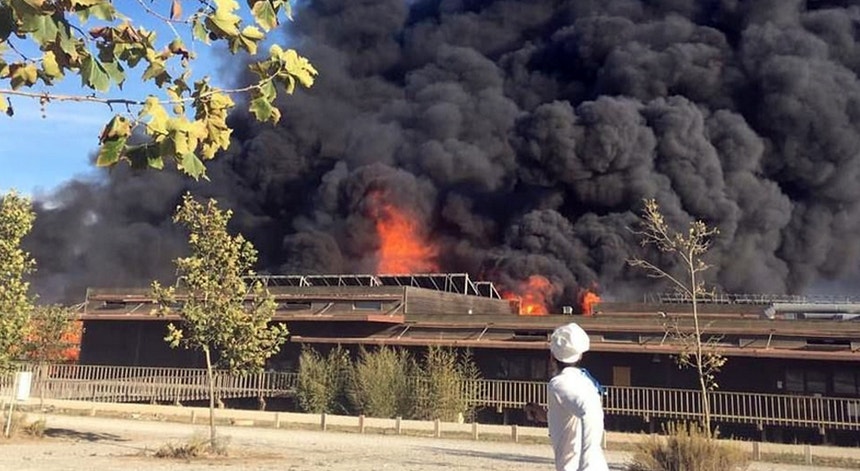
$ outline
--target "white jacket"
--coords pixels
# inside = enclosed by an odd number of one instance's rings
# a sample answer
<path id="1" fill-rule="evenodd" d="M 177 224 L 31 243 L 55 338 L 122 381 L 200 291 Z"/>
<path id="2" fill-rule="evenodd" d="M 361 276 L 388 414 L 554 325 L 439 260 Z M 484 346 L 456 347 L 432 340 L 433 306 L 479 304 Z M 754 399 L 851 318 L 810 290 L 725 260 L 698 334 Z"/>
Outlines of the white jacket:
<path id="1" fill-rule="evenodd" d="M 607 471 L 608 467 L 602 448 L 602 442 L 604 431 L 604 416 L 600 393 L 591 378 L 581 368 L 567 367 L 550 380 L 548 387 L 548 426 L 555 457 L 556 471 Z"/>

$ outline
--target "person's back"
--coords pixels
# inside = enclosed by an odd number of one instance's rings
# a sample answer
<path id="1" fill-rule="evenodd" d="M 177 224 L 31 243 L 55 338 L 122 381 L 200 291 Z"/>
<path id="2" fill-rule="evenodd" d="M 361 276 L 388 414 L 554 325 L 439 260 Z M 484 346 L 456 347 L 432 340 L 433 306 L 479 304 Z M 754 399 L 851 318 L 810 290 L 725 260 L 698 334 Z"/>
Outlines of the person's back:
<path id="1" fill-rule="evenodd" d="M 595 471 L 608 469 L 601 445 L 604 431 L 604 416 L 599 392 L 592 381 L 581 369 L 574 367 L 567 367 L 552 379 L 548 386 L 548 411 L 547 415 L 549 431 L 554 452 L 557 471 Z"/>
<path id="2" fill-rule="evenodd" d="M 560 372 L 549 381 L 548 388 L 548 408 L 547 415 L 549 431 L 554 453 L 557 471 L 607 471 L 608 467 L 602 448 L 604 429 L 604 416 L 599 385 L 586 371 L 575 366 L 584 352 L 589 351 L 590 343 L 588 336 L 578 325 L 572 323 L 554 330 L 550 343 L 550 348 L 553 357 L 559 366 Z"/>

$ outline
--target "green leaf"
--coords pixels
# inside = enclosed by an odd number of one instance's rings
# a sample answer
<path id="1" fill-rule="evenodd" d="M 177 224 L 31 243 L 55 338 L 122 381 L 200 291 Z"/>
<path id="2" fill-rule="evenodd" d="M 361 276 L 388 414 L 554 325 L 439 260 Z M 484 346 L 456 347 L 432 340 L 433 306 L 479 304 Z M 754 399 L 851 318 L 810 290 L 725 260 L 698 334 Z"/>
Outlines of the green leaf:
<path id="1" fill-rule="evenodd" d="M 83 85 L 101 92 L 105 92 L 109 90 L 110 86 L 110 76 L 101 63 L 91 55 L 87 55 L 83 59 L 80 72 Z"/>
<path id="2" fill-rule="evenodd" d="M 195 15 L 192 20 L 192 35 L 194 39 L 202 42 L 205 44 L 209 44 L 209 39 L 208 32 L 203 21 L 201 21 L 199 16 Z"/>
<path id="3" fill-rule="evenodd" d="M 277 94 L 277 89 L 272 81 L 266 81 L 259 84 L 259 89 L 262 97 L 266 99 L 271 102 L 276 98 Z"/>
<path id="4" fill-rule="evenodd" d="M 148 96 L 139 115 L 139 119 L 147 122 L 147 133 L 154 138 L 161 136 L 167 135 L 168 131 L 168 124 L 169 116 L 164 108 L 155 96 Z"/>
<path id="5" fill-rule="evenodd" d="M 111 80 L 116 83 L 121 89 L 126 77 L 123 69 L 119 61 L 111 61 L 109 62 L 103 62 L 102 64 L 104 68 Z"/>
<path id="6" fill-rule="evenodd" d="M 238 27 L 242 19 L 232 12 L 238 9 L 238 3 L 234 0 L 213 0 L 216 6 L 214 14 L 207 17 L 207 25 L 212 31 L 220 36 L 234 37 L 240 35 Z"/>
<path id="7" fill-rule="evenodd" d="M 116 20 L 117 16 L 116 10 L 112 4 L 108 2 L 100 2 L 85 10 L 89 14 L 101 20 L 106 21 L 112 21 Z"/>
<path id="8" fill-rule="evenodd" d="M 160 151 L 159 146 L 151 144 L 142 144 L 144 145 L 130 146 L 127 149 L 126 154 L 131 164 L 132 168 L 140 169 L 151 168 L 159 170 L 163 169 L 164 165 L 164 161 Z"/>
<path id="9" fill-rule="evenodd" d="M 36 82 L 38 75 L 38 68 L 33 64 L 14 63 L 9 65 L 9 71 L 10 83 L 13 89 L 17 89 L 24 85 L 31 86 Z"/>
<path id="10" fill-rule="evenodd" d="M 7 40 L 16 26 L 12 11 L 13 10 L 4 4 L 0 6 L 0 42 Z"/>
<path id="11" fill-rule="evenodd" d="M 263 30 L 267 32 L 277 27 L 279 23 L 278 18 L 273 6 L 269 1 L 263 0 L 255 3 L 252 8 L 252 13 L 257 23 Z"/>
<path id="12" fill-rule="evenodd" d="M 257 97 L 250 102 L 249 110 L 255 116 L 257 120 L 262 122 L 271 121 L 275 124 L 280 118 L 280 112 L 277 108 L 273 106 L 271 102 L 264 97 Z"/>
<path id="13" fill-rule="evenodd" d="M 114 139 L 103 142 L 100 147 L 98 153 L 96 163 L 97 167 L 107 167 L 115 165 L 118 161 L 121 155 L 127 141 L 125 137 L 118 139 Z"/>
<path id="14" fill-rule="evenodd" d="M 56 78 L 62 77 L 63 74 L 57 62 L 55 54 L 51 51 L 46 51 L 43 56 L 42 61 L 42 71 L 48 78 L 47 82 L 49 82 Z"/>
<path id="15" fill-rule="evenodd" d="M 188 153 L 178 157 L 178 165 L 179 169 L 196 180 L 198 180 L 202 177 L 205 179 L 206 168 L 202 161 L 193 153 Z"/>

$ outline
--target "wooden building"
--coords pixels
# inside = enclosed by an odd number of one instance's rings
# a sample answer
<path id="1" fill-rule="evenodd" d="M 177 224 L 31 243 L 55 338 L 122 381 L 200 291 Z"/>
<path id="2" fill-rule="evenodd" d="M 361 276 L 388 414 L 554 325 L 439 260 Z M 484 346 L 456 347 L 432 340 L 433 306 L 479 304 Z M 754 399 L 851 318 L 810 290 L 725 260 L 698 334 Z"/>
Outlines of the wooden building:
<path id="1" fill-rule="evenodd" d="M 275 320 L 287 323 L 291 338 L 269 367 L 279 370 L 294 370 L 302 344 L 322 349 L 339 344 L 354 351 L 358 346 L 387 345 L 419 349 L 437 345 L 471 349 L 485 379 L 545 381 L 550 375 L 547 338 L 554 328 L 569 322 L 578 322 L 590 334 L 592 350 L 582 362 L 603 384 L 614 386 L 696 389 L 696 377 L 691 369 L 681 370 L 673 358 L 682 348 L 668 332 L 692 330 L 691 304 L 682 299 L 659 297 L 636 303 L 602 302 L 591 315 L 559 314 L 536 316 L 520 316 L 518 303 L 502 299 L 490 283 L 476 282 L 462 274 L 398 276 L 355 275 L 267 277 L 267 284 L 278 305 Z M 860 303 L 815 302 L 804 298 L 728 297 L 708 299 L 698 305 L 705 338 L 729 359 L 717 379 L 721 391 L 860 398 Z M 191 352 L 170 349 L 163 340 L 170 317 L 151 316 L 153 301 L 145 289 L 90 289 L 81 316 L 85 326 L 79 360 L 84 364 L 143 366 L 202 366 L 202 359 Z"/>

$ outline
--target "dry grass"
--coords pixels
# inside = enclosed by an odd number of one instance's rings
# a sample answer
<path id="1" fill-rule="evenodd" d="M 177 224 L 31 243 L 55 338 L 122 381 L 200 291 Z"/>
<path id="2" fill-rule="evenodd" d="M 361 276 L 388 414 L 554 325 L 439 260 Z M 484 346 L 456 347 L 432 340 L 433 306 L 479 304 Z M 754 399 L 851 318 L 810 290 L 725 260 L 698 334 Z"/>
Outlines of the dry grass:
<path id="1" fill-rule="evenodd" d="M 746 453 L 738 447 L 706 436 L 703 430 L 696 424 L 679 423 L 667 426 L 665 436 L 652 436 L 638 444 L 632 463 L 628 465 L 628 471 L 741 471 L 748 468 L 749 459 Z"/>
<path id="2" fill-rule="evenodd" d="M 9 438 L 23 437 L 38 438 L 44 437 L 46 426 L 44 419 L 30 420 L 29 415 L 22 412 L 14 412 L 10 423 L 9 432 Z M 2 423 L 0 423 L 0 437 L 5 437 L 4 433 L 5 431 L 8 418 L 8 412 L 4 414 L 0 414 L 0 418 L 2 418 Z"/>
<path id="3" fill-rule="evenodd" d="M 216 437 L 213 443 L 209 438 L 196 435 L 187 441 L 175 443 L 167 443 L 156 449 L 152 456 L 159 458 L 190 460 L 200 458 L 206 458 L 214 456 L 224 457 L 228 455 L 228 444 L 229 440 L 225 437 Z"/>

